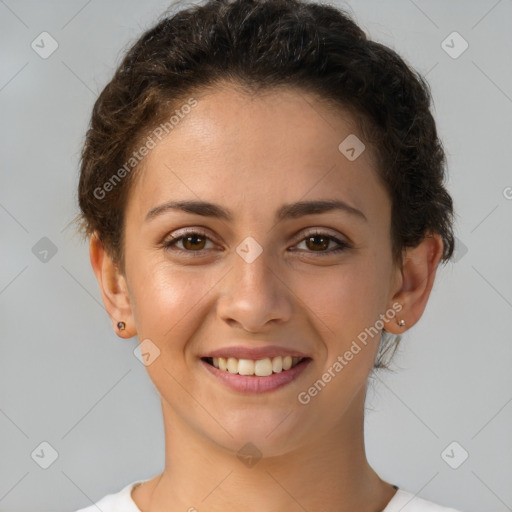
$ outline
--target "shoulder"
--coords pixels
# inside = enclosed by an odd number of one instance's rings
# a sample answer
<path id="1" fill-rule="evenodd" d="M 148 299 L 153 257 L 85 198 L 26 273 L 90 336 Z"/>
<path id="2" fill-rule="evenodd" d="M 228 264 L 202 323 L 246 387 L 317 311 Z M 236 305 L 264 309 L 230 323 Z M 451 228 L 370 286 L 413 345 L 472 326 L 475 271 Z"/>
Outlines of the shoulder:
<path id="1" fill-rule="evenodd" d="M 458 512 L 462 512 L 452 508 L 442 506 L 431 501 L 419 497 L 408 491 L 401 489 L 399 489 L 385 508 L 383 512 Z"/>
<path id="2" fill-rule="evenodd" d="M 98 512 L 99 509 L 103 512 L 141 512 L 131 498 L 131 492 L 134 486 L 144 481 L 142 480 L 133 482 L 127 485 L 118 492 L 109 494 L 105 496 L 95 503 L 89 506 L 80 509 L 74 512 Z"/>

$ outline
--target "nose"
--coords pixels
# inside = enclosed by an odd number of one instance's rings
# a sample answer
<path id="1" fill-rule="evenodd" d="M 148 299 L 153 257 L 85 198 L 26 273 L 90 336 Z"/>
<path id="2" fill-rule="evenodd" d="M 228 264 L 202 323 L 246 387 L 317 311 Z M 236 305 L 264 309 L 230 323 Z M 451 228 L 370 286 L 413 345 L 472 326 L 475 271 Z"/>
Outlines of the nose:
<path id="1" fill-rule="evenodd" d="M 218 316 L 232 327 L 237 327 L 249 332 L 262 332 L 274 326 L 288 321 L 291 317 L 293 309 L 293 294 L 286 282 L 286 273 L 277 271 L 278 263 L 271 261 L 264 249 L 254 260 L 246 259 L 236 254 L 234 258 L 234 266 L 223 281 L 223 287 L 222 294 L 218 301 Z"/>

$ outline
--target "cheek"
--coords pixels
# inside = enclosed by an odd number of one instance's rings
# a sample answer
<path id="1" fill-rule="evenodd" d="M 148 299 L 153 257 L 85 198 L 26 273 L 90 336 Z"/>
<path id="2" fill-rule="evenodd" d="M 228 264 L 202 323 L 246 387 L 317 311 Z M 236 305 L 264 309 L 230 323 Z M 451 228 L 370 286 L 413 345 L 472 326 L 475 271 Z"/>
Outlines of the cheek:
<path id="1" fill-rule="evenodd" d="M 201 299 L 211 287 L 208 279 L 193 278 L 186 272 L 180 272 L 165 265 L 155 266 L 148 265 L 145 269 L 141 266 L 140 271 L 134 274 L 132 294 L 135 320 L 139 336 L 149 337 L 159 341 L 166 339 L 175 341 L 174 345 L 182 340 L 183 330 L 187 326 L 194 322 L 194 317 L 201 309 Z"/>
<path id="2" fill-rule="evenodd" d="M 156 265 L 148 264 L 135 268 L 132 274 L 132 304 L 135 324 L 140 342 L 149 339 L 159 349 L 158 356 L 145 368 L 159 393 L 170 403 L 175 403 L 175 397 L 187 401 L 183 393 L 183 386 L 188 389 L 190 385 L 188 380 L 191 376 L 188 368 L 195 363 L 189 340 L 193 339 L 204 320 L 205 306 L 208 301 L 208 291 L 214 286 L 206 276 L 199 278 L 199 274 L 192 276 L 186 272 L 180 271 L 161 261 Z"/>
<path id="3" fill-rule="evenodd" d="M 322 276 L 317 275 L 308 277 L 301 276 L 296 289 L 300 289 L 300 296 L 314 314 L 312 318 L 317 318 L 323 326 L 322 331 L 326 333 L 327 338 L 334 339 L 342 346 L 358 335 L 361 330 L 374 324 L 385 307 L 386 291 L 382 276 L 384 271 L 374 260 L 367 257 L 359 256 L 354 258 L 350 264 L 333 267 Z"/>
<path id="4" fill-rule="evenodd" d="M 314 377 L 302 391 L 301 397 L 310 401 L 311 405 L 322 410 L 321 419 L 328 424 L 340 421 L 345 411 L 356 395 L 362 391 L 374 364 L 378 349 L 381 329 L 376 324 L 386 307 L 385 298 L 385 286 L 381 277 L 386 269 L 378 266 L 376 261 L 361 257 L 351 265 L 340 266 L 320 280 L 312 275 L 308 283 L 301 277 L 301 296 L 304 300 L 315 328 L 324 347 L 325 352 L 319 360 Z"/>
<path id="5" fill-rule="evenodd" d="M 186 268 L 172 263 L 161 253 L 157 251 L 150 255 L 141 251 L 138 255 L 135 251 L 131 253 L 130 288 L 133 314 L 139 340 L 149 339 L 158 346 L 165 365 L 180 373 L 185 371 L 187 365 L 194 364 L 197 350 L 189 341 L 202 338 L 199 332 L 207 322 L 207 318 L 215 309 L 213 300 L 225 270 L 204 269 L 199 266 Z M 147 367 L 150 372 L 153 368 Z"/>

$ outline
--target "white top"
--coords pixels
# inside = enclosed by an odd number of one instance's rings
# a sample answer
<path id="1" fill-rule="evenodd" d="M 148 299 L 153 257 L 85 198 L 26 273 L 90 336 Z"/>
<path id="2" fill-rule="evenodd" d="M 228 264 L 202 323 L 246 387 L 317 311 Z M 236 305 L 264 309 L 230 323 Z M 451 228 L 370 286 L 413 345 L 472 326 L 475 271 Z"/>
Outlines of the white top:
<path id="1" fill-rule="evenodd" d="M 417 497 L 412 493 L 399 488 L 393 497 L 382 512 L 461 512 L 455 509 L 441 506 L 430 501 Z M 141 480 L 130 483 L 119 492 L 114 494 L 108 494 L 95 504 L 76 511 L 77 512 L 98 512 L 99 509 L 102 512 L 141 512 L 131 497 L 131 492 L 134 486 L 149 480 Z"/>

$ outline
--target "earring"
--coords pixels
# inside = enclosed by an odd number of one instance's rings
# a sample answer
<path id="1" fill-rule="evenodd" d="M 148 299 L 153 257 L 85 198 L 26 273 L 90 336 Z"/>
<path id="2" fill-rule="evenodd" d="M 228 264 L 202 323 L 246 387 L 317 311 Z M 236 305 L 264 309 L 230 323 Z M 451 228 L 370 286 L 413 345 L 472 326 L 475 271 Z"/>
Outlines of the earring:
<path id="1" fill-rule="evenodd" d="M 405 326 L 406 323 L 405 320 L 401 319 L 397 321 L 397 324 L 402 327 Z"/>
<path id="2" fill-rule="evenodd" d="M 117 324 L 117 328 L 122 331 L 123 329 L 124 331 L 126 326 L 125 322 L 121 321 L 120 320 Z"/>

